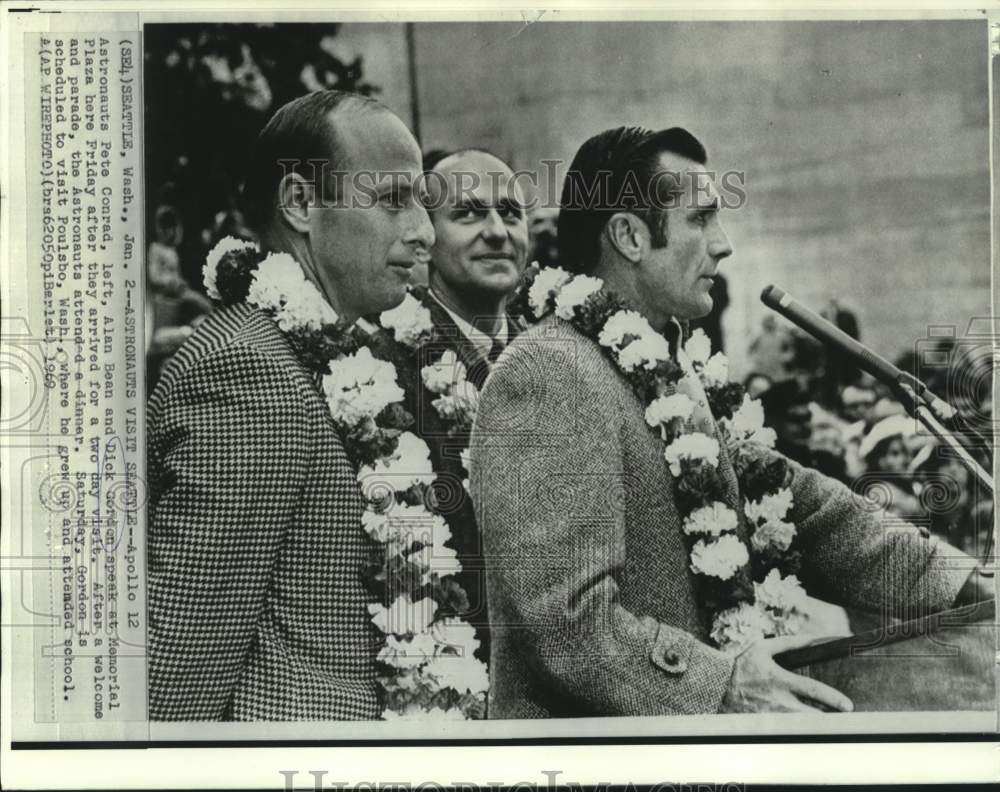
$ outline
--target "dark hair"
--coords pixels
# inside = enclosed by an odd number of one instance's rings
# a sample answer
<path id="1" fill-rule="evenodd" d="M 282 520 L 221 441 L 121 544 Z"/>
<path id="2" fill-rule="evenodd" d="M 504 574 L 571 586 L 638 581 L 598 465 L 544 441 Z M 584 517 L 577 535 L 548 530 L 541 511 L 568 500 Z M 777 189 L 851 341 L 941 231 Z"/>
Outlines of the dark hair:
<path id="1" fill-rule="evenodd" d="M 429 150 L 423 153 L 422 158 L 422 169 L 425 174 L 431 171 L 439 162 L 457 152 L 451 150 L 438 148 Z"/>
<path id="2" fill-rule="evenodd" d="M 632 211 L 642 217 L 652 228 L 654 246 L 666 245 L 665 222 L 667 202 L 660 192 L 657 175 L 660 171 L 660 154 L 670 152 L 702 164 L 708 159 L 704 147 L 692 134 L 678 127 L 657 131 L 631 126 L 608 130 L 590 138 L 579 149 L 566 176 L 561 197 L 558 230 L 560 266 L 572 272 L 591 272 L 599 262 L 600 236 L 608 220 L 617 211 Z"/>
<path id="3" fill-rule="evenodd" d="M 286 172 L 300 173 L 311 182 L 316 175 L 308 160 L 322 160 L 326 169 L 331 170 L 342 166 L 336 129 L 329 116 L 332 111 L 389 109 L 376 100 L 360 94 L 335 90 L 325 90 L 308 94 L 284 104 L 266 124 L 254 144 L 241 197 L 241 209 L 247 224 L 259 234 L 273 220 L 278 186 Z M 336 186 L 336 180 L 323 178 L 322 183 L 328 191 Z"/>
<path id="4" fill-rule="evenodd" d="M 154 220 L 155 228 L 157 232 L 165 232 L 173 229 L 181 224 L 180 216 L 174 206 L 162 205 L 156 209 Z"/>

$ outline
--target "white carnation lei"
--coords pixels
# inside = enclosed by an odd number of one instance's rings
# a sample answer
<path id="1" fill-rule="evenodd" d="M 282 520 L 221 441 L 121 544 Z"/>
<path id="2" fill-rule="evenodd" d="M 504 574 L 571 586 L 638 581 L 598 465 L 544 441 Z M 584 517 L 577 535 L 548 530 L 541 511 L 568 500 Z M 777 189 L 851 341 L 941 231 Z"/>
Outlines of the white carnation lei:
<path id="1" fill-rule="evenodd" d="M 377 505 L 386 501 L 385 493 L 401 493 L 416 484 L 431 484 L 435 476 L 426 442 L 407 431 L 398 437 L 395 450 L 359 470 L 358 479 L 368 503 L 361 519 L 361 526 L 373 540 L 408 553 L 408 560 L 419 564 L 425 583 L 431 575 L 448 576 L 461 570 L 455 551 L 446 545 L 451 537 L 445 520 L 422 505 L 413 506 L 393 500 L 390 511 L 379 511 Z M 460 646 L 441 641 L 441 622 L 435 622 L 437 604 L 429 596 L 414 602 L 405 592 L 388 604 L 376 603 L 368 605 L 373 625 L 386 635 L 386 643 L 377 658 L 397 670 L 389 685 L 406 686 L 443 689 L 452 685 L 460 693 L 484 693 L 488 686 L 485 668 L 472 654 L 478 646 L 472 626 L 454 618 L 443 619 L 451 628 L 448 638 L 459 637 Z M 355 353 L 330 361 L 330 373 L 323 377 L 323 390 L 334 421 L 364 436 L 375 428 L 375 417 L 386 407 L 405 398 L 392 363 L 375 358 L 366 345 Z M 270 311 L 280 329 L 287 333 L 317 330 L 339 318 L 291 256 L 275 252 L 259 263 L 248 289 L 247 304 Z M 429 327 L 429 313 L 411 297 L 390 316 L 401 343 L 417 343 Z M 231 250 L 257 249 L 257 245 L 226 237 L 209 254 L 203 275 L 209 295 L 218 301 L 217 270 L 221 257 Z M 401 713 L 388 708 L 382 715 L 387 721 L 406 717 L 464 719 L 464 710 L 457 708 L 426 707 L 413 700 Z"/>
<path id="2" fill-rule="evenodd" d="M 736 651 L 764 636 L 795 633 L 801 625 L 806 594 L 793 574 L 783 579 L 777 569 L 772 569 L 761 583 L 754 583 L 757 603 L 745 602 L 716 614 L 710 636 L 726 652 Z M 693 510 L 683 519 L 682 528 L 689 535 L 700 537 L 691 548 L 690 567 L 694 573 L 729 580 L 750 561 L 749 550 L 737 534 L 739 517 L 733 509 L 718 501 Z M 660 429 L 665 440 L 674 437 L 663 451 L 672 476 L 681 477 L 687 465 L 718 466 L 720 449 L 717 439 L 696 431 L 678 432 L 677 426 L 690 420 L 696 404 L 685 393 L 660 394 L 646 405 L 644 416 L 649 426 Z M 641 367 L 650 370 L 670 356 L 668 342 L 638 313 L 621 309 L 606 319 L 595 340 L 609 351 L 626 375 Z M 540 272 L 529 293 L 529 304 L 538 317 L 546 311 L 548 300 L 554 295 L 555 315 L 570 322 L 575 318 L 575 309 L 604 286 L 600 279 L 549 268 Z M 783 489 L 745 505 L 753 547 L 759 551 L 771 546 L 787 551 L 796 532 L 793 524 L 784 520 L 792 505 L 791 491 Z M 702 329 L 695 329 L 677 358 L 686 374 L 698 378 L 706 389 L 724 385 L 729 375 L 728 359 L 720 352 L 712 354 L 710 341 Z M 720 419 L 721 436 L 738 451 L 747 442 L 772 448 L 777 435 L 764 425 L 764 413 L 761 404 L 744 393 L 743 402 L 730 419 Z"/>

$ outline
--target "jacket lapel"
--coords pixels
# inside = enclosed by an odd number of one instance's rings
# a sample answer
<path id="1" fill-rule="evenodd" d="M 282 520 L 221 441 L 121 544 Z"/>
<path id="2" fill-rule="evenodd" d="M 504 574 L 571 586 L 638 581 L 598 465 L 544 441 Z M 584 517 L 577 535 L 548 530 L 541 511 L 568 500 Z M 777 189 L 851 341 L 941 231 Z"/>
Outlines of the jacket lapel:
<path id="1" fill-rule="evenodd" d="M 480 355 L 475 346 L 456 324 L 446 309 L 428 292 L 425 304 L 430 312 L 434 328 L 432 339 L 435 346 L 445 346 L 452 349 L 460 360 L 469 370 L 481 363 L 485 363 L 486 359 Z"/>
<path id="2" fill-rule="evenodd" d="M 446 347 L 452 349 L 466 368 L 469 380 L 478 388 L 482 388 L 491 369 L 491 365 L 488 360 L 457 325 L 450 314 L 425 287 L 415 287 L 412 292 L 429 310 L 434 327 L 432 342 L 436 348 Z M 505 346 L 510 344 L 526 327 L 525 323 L 508 313 L 506 317 L 507 323 L 507 342 Z"/>

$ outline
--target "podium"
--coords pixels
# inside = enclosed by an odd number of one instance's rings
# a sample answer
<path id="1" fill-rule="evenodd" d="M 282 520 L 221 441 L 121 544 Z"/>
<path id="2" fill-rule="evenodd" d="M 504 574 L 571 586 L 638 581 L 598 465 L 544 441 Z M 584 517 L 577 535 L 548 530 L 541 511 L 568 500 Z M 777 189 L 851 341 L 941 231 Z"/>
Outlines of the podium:
<path id="1" fill-rule="evenodd" d="M 845 694 L 853 701 L 856 712 L 893 711 L 979 711 L 996 709 L 997 629 L 994 599 L 914 619 L 885 621 L 879 614 L 848 612 L 854 635 L 811 645 L 776 655 L 775 660 L 783 667 L 825 683 Z"/>

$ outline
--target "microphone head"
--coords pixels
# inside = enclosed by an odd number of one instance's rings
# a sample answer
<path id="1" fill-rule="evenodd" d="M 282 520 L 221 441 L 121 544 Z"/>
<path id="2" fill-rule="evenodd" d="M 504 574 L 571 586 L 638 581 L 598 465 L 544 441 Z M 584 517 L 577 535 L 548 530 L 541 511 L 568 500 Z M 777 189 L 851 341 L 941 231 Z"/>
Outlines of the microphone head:
<path id="1" fill-rule="evenodd" d="M 772 284 L 767 286 L 762 290 L 760 298 L 763 303 L 769 307 L 774 308 L 778 305 L 785 296 L 785 292 L 776 286 Z"/>

